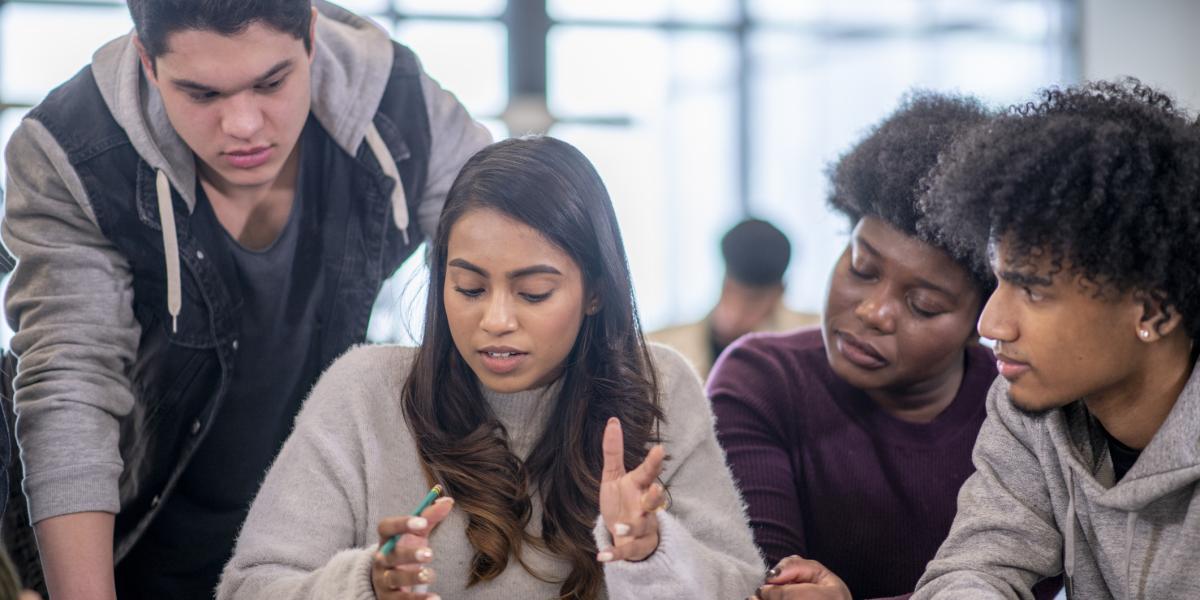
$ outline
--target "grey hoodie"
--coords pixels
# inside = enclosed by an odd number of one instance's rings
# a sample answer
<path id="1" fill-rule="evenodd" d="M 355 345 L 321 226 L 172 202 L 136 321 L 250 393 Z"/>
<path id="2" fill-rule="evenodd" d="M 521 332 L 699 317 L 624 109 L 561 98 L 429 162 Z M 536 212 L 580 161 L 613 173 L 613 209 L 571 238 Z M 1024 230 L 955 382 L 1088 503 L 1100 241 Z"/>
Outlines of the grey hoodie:
<path id="1" fill-rule="evenodd" d="M 992 387 L 987 401 L 988 414 L 973 454 L 977 471 L 964 485 L 958 498 L 958 513 L 949 536 L 919 582 L 914 598 L 1033 598 L 1029 588 L 1043 578 L 1065 572 L 1069 598 L 1093 599 L 1200 599 L 1200 496 L 1196 483 L 1200 476 L 1200 370 L 1194 370 L 1169 416 L 1127 474 L 1117 484 L 1103 431 L 1081 402 L 1036 415 L 1019 411 L 1008 397 L 1008 382 L 1001 378 Z"/>
<path id="2" fill-rule="evenodd" d="M 119 420 L 130 412 L 135 402 L 128 373 L 138 351 L 140 328 L 133 311 L 130 265 L 101 231 L 85 190 L 62 148 L 41 122 L 26 118 L 14 134 L 5 153 L 8 164 L 7 207 L 0 235 L 18 262 L 6 298 L 7 318 L 16 332 L 11 346 L 21 359 L 16 385 L 17 428 L 32 522 L 80 511 L 119 512 L 118 478 L 123 466 L 118 446 Z M 353 155 L 365 141 L 385 168 L 395 165 L 372 124 L 391 70 L 393 54 L 389 35 L 374 24 L 328 3 L 318 2 L 316 52 L 312 70 L 312 113 L 339 146 Z M 93 57 L 92 70 L 107 107 L 141 157 L 158 171 L 160 196 L 169 180 L 192 210 L 195 204 L 196 171 L 193 154 L 170 126 L 159 95 L 142 74 L 130 34 L 102 46 Z M 465 160 L 491 141 L 490 133 L 471 118 L 456 99 L 423 73 L 421 81 L 433 141 L 427 179 L 415 218 L 427 236 L 432 234 L 450 186 Z M 163 217 L 171 314 L 178 313 L 178 258 L 172 256 L 174 230 L 168 209 Z M 395 224 L 403 230 L 409 218 L 402 185 L 395 185 L 399 197 L 393 197 Z"/>

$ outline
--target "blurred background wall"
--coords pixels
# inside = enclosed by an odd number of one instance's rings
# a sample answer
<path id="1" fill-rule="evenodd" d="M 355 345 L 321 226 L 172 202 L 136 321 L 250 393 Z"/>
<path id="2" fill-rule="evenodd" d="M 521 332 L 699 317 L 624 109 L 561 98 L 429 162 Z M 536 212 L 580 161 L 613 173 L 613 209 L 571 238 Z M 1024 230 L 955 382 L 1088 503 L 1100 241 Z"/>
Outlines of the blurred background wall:
<path id="1" fill-rule="evenodd" d="M 1130 73 L 1162 86 L 1193 106 L 1200 106 L 1200 71 L 1194 65 L 1200 40 L 1192 31 L 1200 19 L 1200 2 L 1188 0 L 651 0 L 345 0 L 342 5 L 372 18 L 418 52 L 429 71 L 499 137 L 544 131 L 578 145 L 597 165 L 614 198 L 629 254 L 644 325 L 649 329 L 702 317 L 716 300 L 722 275 L 717 242 L 724 231 L 747 215 L 772 220 L 792 238 L 794 253 L 788 277 L 787 303 L 800 310 L 820 310 L 829 268 L 844 242 L 848 227 L 826 210 L 824 167 L 894 107 L 904 91 L 916 86 L 974 94 L 996 106 L 1028 99 L 1038 87 Z M 24 114 L 55 85 L 85 65 L 98 45 L 131 29 L 125 3 L 101 0 L 0 0 L 0 144 L 4 144 Z M 374 340 L 412 341 L 422 309 L 422 267 L 419 255 L 383 290 L 369 333 Z"/>

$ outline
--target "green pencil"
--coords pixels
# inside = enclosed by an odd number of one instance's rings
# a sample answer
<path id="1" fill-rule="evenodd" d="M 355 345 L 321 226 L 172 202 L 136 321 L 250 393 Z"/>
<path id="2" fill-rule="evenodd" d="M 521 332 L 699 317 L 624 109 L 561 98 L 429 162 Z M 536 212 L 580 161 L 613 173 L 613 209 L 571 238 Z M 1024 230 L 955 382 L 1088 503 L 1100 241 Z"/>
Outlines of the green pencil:
<path id="1" fill-rule="evenodd" d="M 432 487 L 417 508 L 413 511 L 412 516 L 418 516 L 436 500 L 441 494 L 443 490 L 442 485 L 438 484 Z M 400 536 L 392 536 L 380 549 L 381 554 L 386 556 L 393 551 Z"/>

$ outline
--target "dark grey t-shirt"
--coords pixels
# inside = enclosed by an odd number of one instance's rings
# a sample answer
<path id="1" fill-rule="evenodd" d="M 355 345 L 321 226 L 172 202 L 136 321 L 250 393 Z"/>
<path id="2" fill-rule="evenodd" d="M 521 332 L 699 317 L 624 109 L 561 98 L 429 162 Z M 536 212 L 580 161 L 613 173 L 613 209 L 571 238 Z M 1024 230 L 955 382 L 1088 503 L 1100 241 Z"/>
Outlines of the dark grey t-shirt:
<path id="1" fill-rule="evenodd" d="M 230 389 L 207 434 L 145 536 L 118 569 L 122 587 L 134 597 L 211 598 L 224 564 L 232 554 L 235 537 L 266 472 L 289 432 L 301 404 L 320 372 L 318 310 L 324 300 L 324 274 L 319 261 L 304 258 L 318 255 L 320 237 L 310 233 L 318 229 L 319 208 L 315 197 L 321 188 L 320 157 L 327 138 L 311 119 L 303 134 L 301 164 L 291 213 L 278 238 L 267 248 L 257 251 L 243 248 L 218 221 L 200 185 L 193 226 L 219 229 L 224 247 L 213 251 L 227 252 L 235 267 L 241 299 L 240 328 Z M 157 565 L 142 571 L 140 565 Z"/>

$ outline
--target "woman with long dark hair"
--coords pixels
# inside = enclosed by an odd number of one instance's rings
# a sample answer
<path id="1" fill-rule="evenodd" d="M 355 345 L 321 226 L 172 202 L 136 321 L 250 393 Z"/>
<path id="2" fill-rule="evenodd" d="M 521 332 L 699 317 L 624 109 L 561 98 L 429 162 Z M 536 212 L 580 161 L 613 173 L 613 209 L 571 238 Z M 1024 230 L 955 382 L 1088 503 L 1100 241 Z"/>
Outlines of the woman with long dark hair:
<path id="1" fill-rule="evenodd" d="M 711 412 L 696 375 L 675 352 L 643 343 L 626 258 L 611 201 L 593 165 L 572 146 L 549 137 L 507 140 L 486 148 L 468 162 L 450 191 L 430 253 L 431 280 L 421 348 L 362 347 L 339 359 L 316 386 L 253 505 L 219 589 L 219 598 L 433 598 L 420 585 L 452 598 L 745 598 L 761 576 L 761 567 L 737 493 L 715 437 Z M 447 494 L 417 518 L 407 516 L 435 483 Z M 395 551 L 379 552 L 392 536 L 400 536 Z"/>

